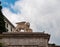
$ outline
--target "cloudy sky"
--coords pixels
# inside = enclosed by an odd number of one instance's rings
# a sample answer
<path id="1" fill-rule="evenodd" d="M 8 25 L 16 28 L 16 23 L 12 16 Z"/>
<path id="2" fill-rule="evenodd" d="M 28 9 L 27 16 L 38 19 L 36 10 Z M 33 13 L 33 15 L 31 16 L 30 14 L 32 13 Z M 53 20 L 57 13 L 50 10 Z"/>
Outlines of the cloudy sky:
<path id="1" fill-rule="evenodd" d="M 31 28 L 32 28 L 34 32 L 41 32 L 45 31 L 47 33 L 51 34 L 50 41 L 50 43 L 54 43 L 58 45 L 60 45 L 60 35 L 59 37 L 60 33 L 60 0 L 1 0 L 2 2 L 3 9 L 2 10 L 3 13 L 10 21 L 11 22 L 16 26 L 16 24 L 14 23 L 24 21 L 30 22 L 31 26 Z"/>

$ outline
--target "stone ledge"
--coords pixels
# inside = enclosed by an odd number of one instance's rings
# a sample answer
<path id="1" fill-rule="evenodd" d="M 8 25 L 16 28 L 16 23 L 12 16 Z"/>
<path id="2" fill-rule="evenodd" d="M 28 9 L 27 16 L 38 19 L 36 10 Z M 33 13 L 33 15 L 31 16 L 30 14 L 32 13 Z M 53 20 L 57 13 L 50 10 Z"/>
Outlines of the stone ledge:
<path id="1" fill-rule="evenodd" d="M 51 35 L 41 32 L 11 32 L 7 33 L 9 32 L 5 32 L 2 34 L 0 34 L 0 38 L 11 38 L 9 37 L 18 38 L 41 38 L 48 39 L 49 42 L 50 36 Z"/>

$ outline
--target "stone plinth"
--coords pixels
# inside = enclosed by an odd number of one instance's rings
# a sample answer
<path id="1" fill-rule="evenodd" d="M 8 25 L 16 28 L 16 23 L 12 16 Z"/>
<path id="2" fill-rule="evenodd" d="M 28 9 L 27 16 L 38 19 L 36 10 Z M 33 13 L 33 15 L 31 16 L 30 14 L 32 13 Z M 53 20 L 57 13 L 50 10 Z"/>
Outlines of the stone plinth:
<path id="1" fill-rule="evenodd" d="M 8 47 L 16 47 L 14 46 L 21 47 L 30 47 L 28 46 L 33 47 L 48 47 L 48 43 L 50 36 L 51 35 L 43 33 L 37 32 L 16 32 L 14 33 L 4 33 L 0 35 L 1 41 L 1 42 L 6 44 Z"/>

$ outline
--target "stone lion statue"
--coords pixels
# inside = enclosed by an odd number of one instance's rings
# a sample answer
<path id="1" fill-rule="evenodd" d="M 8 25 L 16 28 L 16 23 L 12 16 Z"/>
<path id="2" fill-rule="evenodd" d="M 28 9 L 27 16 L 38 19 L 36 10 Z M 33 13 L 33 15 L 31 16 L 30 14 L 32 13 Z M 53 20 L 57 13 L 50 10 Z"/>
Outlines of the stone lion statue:
<path id="1" fill-rule="evenodd" d="M 17 25 L 15 31 L 16 32 L 21 32 L 22 29 L 24 32 L 32 32 L 32 29 L 30 29 L 30 23 L 28 22 L 20 22 L 16 23 Z"/>

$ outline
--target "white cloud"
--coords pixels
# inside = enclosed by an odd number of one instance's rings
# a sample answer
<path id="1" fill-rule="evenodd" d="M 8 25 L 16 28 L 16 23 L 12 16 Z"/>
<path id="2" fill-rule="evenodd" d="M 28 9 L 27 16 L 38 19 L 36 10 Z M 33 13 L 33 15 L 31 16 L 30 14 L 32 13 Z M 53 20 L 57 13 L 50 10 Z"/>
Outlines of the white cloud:
<path id="1" fill-rule="evenodd" d="M 38 31 L 39 32 L 39 31 L 44 31 L 44 30 L 49 33 L 53 36 L 51 37 L 51 42 L 53 41 L 54 42 L 56 43 L 57 42 L 58 45 L 59 41 L 60 38 L 59 38 L 59 35 L 60 35 L 60 1 L 59 0 L 21 0 L 16 2 L 14 6 L 11 6 L 11 8 L 13 8 L 14 10 L 18 10 L 20 12 L 21 11 L 21 13 L 20 14 L 18 13 L 18 14 L 14 14 L 14 13 L 12 13 L 9 9 L 6 8 L 3 8 L 3 13 L 4 13 L 4 15 L 6 15 L 10 20 L 12 23 L 16 23 L 17 21 L 27 21 L 31 23 L 31 27 L 33 29 L 33 31 Z M 59 39 L 58 38 L 59 38 Z"/>
<path id="2" fill-rule="evenodd" d="M 12 13 L 9 9 L 10 8 L 3 8 L 2 10 L 4 15 L 11 21 L 9 22 L 13 22 L 11 23 L 16 24 L 14 23 L 18 21 L 18 16 L 17 15 Z M 17 17 L 17 18 L 16 19 L 16 17 Z"/>

